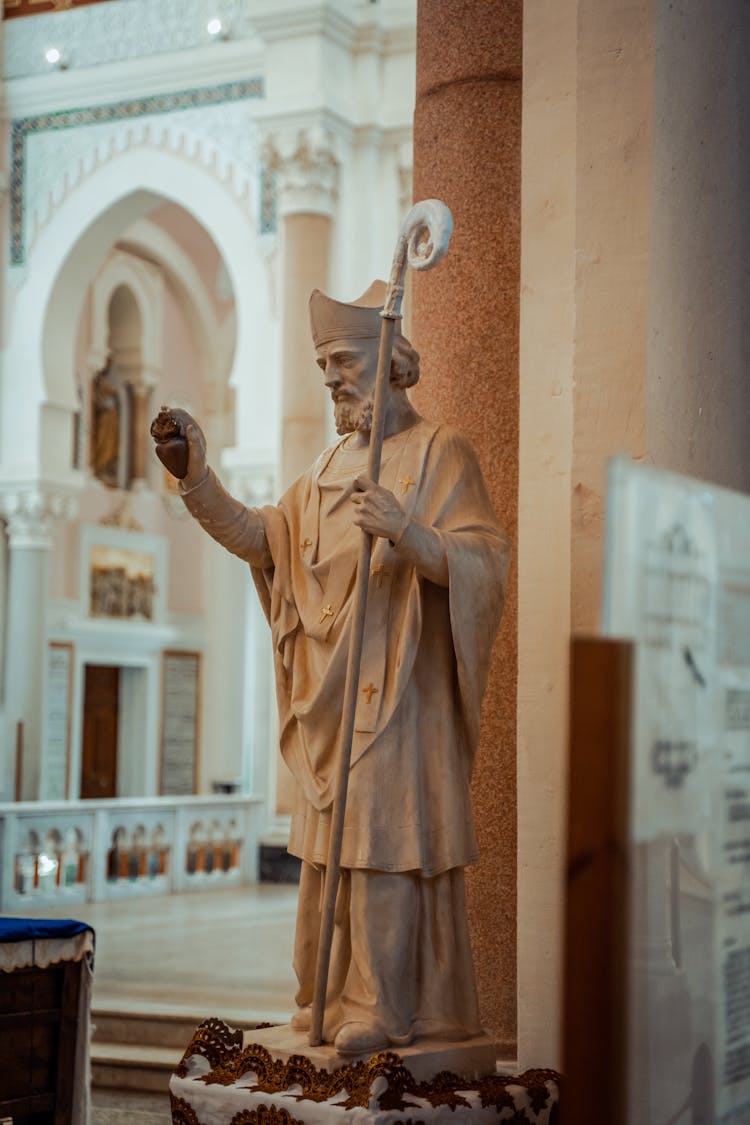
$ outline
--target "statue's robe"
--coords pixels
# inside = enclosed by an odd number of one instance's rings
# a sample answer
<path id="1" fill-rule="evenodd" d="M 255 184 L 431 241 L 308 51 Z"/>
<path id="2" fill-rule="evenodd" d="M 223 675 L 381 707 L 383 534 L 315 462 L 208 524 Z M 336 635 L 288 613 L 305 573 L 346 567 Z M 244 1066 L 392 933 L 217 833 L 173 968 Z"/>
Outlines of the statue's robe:
<path id="1" fill-rule="evenodd" d="M 501 614 L 509 545 L 498 528 L 473 448 L 456 430 L 422 421 L 384 442 L 380 483 L 394 493 L 412 520 L 440 538 L 447 564 L 447 587 L 422 576 L 413 556 L 414 538 L 407 531 L 395 546 L 382 537 L 374 542 L 341 860 L 344 870 L 417 874 L 444 899 L 444 908 L 415 907 L 420 915 L 464 913 L 462 868 L 476 859 L 469 786 L 491 649 Z M 284 494 L 278 505 L 250 511 L 226 494 L 213 474 L 183 497 L 189 509 L 216 540 L 250 563 L 273 637 L 282 754 L 296 781 L 289 850 L 316 870 L 326 863 L 355 578 L 361 531 L 352 523 L 354 478 L 366 470 L 366 451 L 338 442 Z M 461 972 L 442 956 L 440 972 L 433 964 L 433 983 L 462 980 L 473 994 L 473 977 L 464 918 L 453 937 L 432 932 L 427 945 L 456 944 L 456 955 L 470 960 Z M 297 967 L 301 985 L 298 1003 L 308 1003 L 309 965 L 313 941 L 300 942 L 298 917 Z M 467 1011 L 444 1019 L 445 1029 L 476 1029 L 475 999 Z M 310 869 L 304 871 L 300 913 L 314 913 Z M 439 1025 L 433 996 L 428 1006 L 431 1014 L 414 1020 L 412 1030 Z"/>

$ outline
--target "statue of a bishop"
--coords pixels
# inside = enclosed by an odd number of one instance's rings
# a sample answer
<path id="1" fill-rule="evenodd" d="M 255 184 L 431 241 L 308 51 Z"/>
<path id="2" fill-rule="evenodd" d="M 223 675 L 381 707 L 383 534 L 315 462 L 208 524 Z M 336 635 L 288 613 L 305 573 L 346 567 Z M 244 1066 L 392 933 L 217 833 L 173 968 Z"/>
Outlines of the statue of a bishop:
<path id="1" fill-rule="evenodd" d="M 470 800 L 470 782 L 492 644 L 500 621 L 509 552 L 507 538 L 499 531 L 473 447 L 457 430 L 420 418 L 406 394 L 419 378 L 419 356 L 398 331 L 394 342 L 379 483 L 366 476 L 384 285 L 377 281 L 358 302 L 341 304 L 316 290 L 309 301 L 312 335 L 323 383 L 332 397 L 338 439 L 272 506 L 250 509 L 227 494 L 206 461 L 205 440 L 196 422 L 182 410 L 170 412 L 189 449 L 188 467 L 179 487 L 187 508 L 213 538 L 249 564 L 272 633 L 282 754 L 296 782 L 289 851 L 302 860 L 294 960 L 299 985 L 292 1025 L 299 1030 L 309 1027 L 352 610 L 352 595 L 362 528 L 374 537 L 352 749 L 323 1036 L 343 1056 L 406 1045 L 416 1038 L 465 1039 L 481 1033 L 466 913 L 464 867 L 477 858 Z"/>

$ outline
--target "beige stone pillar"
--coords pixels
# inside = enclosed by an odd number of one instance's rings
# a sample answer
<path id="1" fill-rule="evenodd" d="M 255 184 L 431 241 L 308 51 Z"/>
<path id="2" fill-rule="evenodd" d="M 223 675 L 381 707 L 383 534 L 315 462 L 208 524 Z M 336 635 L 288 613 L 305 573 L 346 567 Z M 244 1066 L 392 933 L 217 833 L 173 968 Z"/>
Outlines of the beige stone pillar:
<path id="1" fill-rule="evenodd" d="M 309 327 L 308 302 L 313 288 L 327 289 L 333 218 L 337 195 L 338 164 L 331 133 L 311 128 L 284 132 L 265 141 L 266 166 L 277 175 L 278 211 L 281 224 L 281 351 L 282 381 L 281 485 L 284 490 L 312 463 L 326 445 L 328 402 L 318 379 Z"/>
<path id="2" fill-rule="evenodd" d="M 56 517 L 72 518 L 74 511 L 73 498 L 62 491 L 53 493 L 42 485 L 11 486 L 0 486 L 0 515 L 6 520 L 9 549 L 8 600 L 4 693 L 6 726 L 4 739 L 0 738 L 0 752 L 4 741 L 0 795 L 5 800 L 40 800 L 46 796 L 43 737 L 47 636 L 47 613 L 53 522 Z"/>
<path id="3" fill-rule="evenodd" d="M 265 139 L 264 152 L 266 167 L 277 175 L 277 205 L 281 228 L 281 363 L 282 375 L 280 465 L 280 484 L 282 492 L 312 464 L 327 443 L 328 396 L 324 392 L 315 359 L 309 324 L 308 305 L 310 294 L 315 287 L 327 291 L 333 218 L 337 195 L 338 161 L 334 151 L 334 138 L 328 131 L 312 127 L 293 130 L 287 129 Z M 293 780 L 283 761 L 278 757 L 276 780 L 276 816 L 292 812 Z"/>
<path id="4" fill-rule="evenodd" d="M 450 252 L 439 268 L 413 280 L 413 339 L 422 357 L 423 376 L 414 399 L 425 416 L 455 424 L 468 434 L 477 449 L 499 519 L 512 538 L 516 538 L 518 477 L 518 363 L 520 240 L 521 96 L 521 0 L 488 5 L 485 0 L 421 0 L 418 11 L 417 48 L 417 99 L 414 140 L 414 198 L 441 197 L 453 211 L 455 230 Z M 495 651 L 483 715 L 480 745 L 475 771 L 474 808 L 482 859 L 469 873 L 470 917 L 482 1017 L 504 1056 L 515 1054 L 516 1030 L 516 765 L 517 598 L 513 566 L 505 615 Z"/>
<path id="5" fill-rule="evenodd" d="M 649 302 L 649 265 L 652 224 L 651 203 L 653 96 L 653 47 L 655 0 L 624 4 L 619 0 L 580 0 L 578 12 L 577 83 L 576 284 L 575 288 L 574 427 L 571 562 L 571 621 L 574 632 L 592 632 L 599 627 L 603 560 L 606 459 L 617 453 L 627 453 L 639 461 L 646 456 L 646 378 Z"/>
<path id="6" fill-rule="evenodd" d="M 565 791 L 567 780 L 567 752 L 571 563 L 571 485 L 573 442 L 576 240 L 576 102 L 575 97 L 578 0 L 524 0 L 524 26 L 522 214 L 523 235 L 520 355 L 519 515 L 516 559 L 518 576 L 518 707 L 517 711 L 518 901 L 518 1066 L 562 1066 L 559 1038 L 562 998 L 563 877 L 565 854 Z"/>
<path id="7" fill-rule="evenodd" d="M 131 442 L 131 487 L 138 489 L 145 488 L 147 483 L 147 443 L 151 413 L 150 404 L 152 385 L 143 381 L 132 381 L 130 385 L 133 416 L 130 434 Z"/>

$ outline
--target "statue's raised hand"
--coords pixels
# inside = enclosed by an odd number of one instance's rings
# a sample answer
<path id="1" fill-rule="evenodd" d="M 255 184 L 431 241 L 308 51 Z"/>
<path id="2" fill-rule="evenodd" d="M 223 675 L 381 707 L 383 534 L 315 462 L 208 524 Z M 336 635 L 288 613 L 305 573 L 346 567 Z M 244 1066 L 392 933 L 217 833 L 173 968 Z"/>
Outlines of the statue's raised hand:
<path id="1" fill-rule="evenodd" d="M 150 432 L 156 443 L 156 453 L 160 460 L 172 475 L 183 481 L 185 488 L 191 488 L 200 483 L 206 475 L 207 469 L 205 437 L 200 427 L 193 417 L 185 410 L 163 406 L 151 425 Z"/>

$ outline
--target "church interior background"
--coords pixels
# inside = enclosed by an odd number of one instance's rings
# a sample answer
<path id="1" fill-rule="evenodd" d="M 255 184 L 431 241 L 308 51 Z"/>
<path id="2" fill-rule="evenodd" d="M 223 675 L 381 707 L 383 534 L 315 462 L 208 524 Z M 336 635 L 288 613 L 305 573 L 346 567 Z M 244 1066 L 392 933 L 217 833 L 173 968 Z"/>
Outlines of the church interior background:
<path id="1" fill-rule="evenodd" d="M 180 502 L 151 449 L 148 424 L 162 401 L 191 408 L 201 418 L 230 488 L 257 505 L 273 497 L 280 486 L 282 446 L 287 452 L 286 477 L 306 463 L 295 430 L 305 429 L 310 449 L 327 444 L 324 405 L 279 389 L 295 377 L 314 401 L 312 350 L 304 349 L 304 378 L 293 370 L 307 332 L 305 276 L 339 294 L 351 293 L 388 267 L 379 232 L 396 229 L 409 189 L 414 59 L 414 4 L 334 6 L 231 2 L 154 5 L 145 0 L 93 4 L 7 4 L 4 31 L 5 147 L 3 455 L 4 715 L 2 798 L 30 801 L 155 797 L 235 790 L 253 798 L 230 816 L 200 814 L 202 870 L 214 858 L 206 836 L 218 833 L 217 871 L 229 875 L 238 861 L 235 837 L 252 833 L 256 844 L 241 850 L 251 865 L 259 836 L 285 817 L 284 777 L 274 763 L 267 645 L 240 575 L 214 547 L 197 541 Z M 18 890 L 29 878 L 39 891 L 39 853 L 59 855 L 63 842 L 79 856 L 74 886 L 93 877 L 93 842 L 84 823 L 26 823 L 14 846 L 26 859 L 11 878 Z M 138 831 L 151 843 L 169 831 L 160 813 L 108 825 L 108 847 Z M 168 878 L 164 848 L 153 845 L 140 863 Z M 63 863 L 52 881 L 73 879 Z"/>
<path id="2" fill-rule="evenodd" d="M 212 886 L 234 887 L 258 879 L 259 846 L 283 843 L 289 785 L 276 757 L 269 641 L 244 568 L 195 530 L 151 449 L 147 425 L 163 401 L 191 409 L 205 426 L 213 461 L 230 491 L 254 506 L 270 501 L 310 462 L 332 434 L 310 346 L 306 302 L 314 286 L 348 300 L 388 270 L 395 232 L 413 197 L 445 197 L 456 218 L 455 264 L 416 287 L 406 309 L 426 372 L 416 402 L 425 414 L 458 422 L 475 440 L 498 512 L 516 545 L 514 573 L 484 720 L 477 803 L 482 864 L 469 888 L 482 1011 L 502 1054 L 526 1066 L 558 1064 L 568 645 L 570 633 L 598 627 L 605 459 L 617 451 L 729 487 L 750 490 L 746 307 L 749 256 L 745 198 L 750 169 L 746 68 L 750 18 L 742 0 L 715 7 L 696 0 L 507 0 L 251 0 L 4 0 L 0 178 L 2 341 L 0 376 L 0 802 L 2 911 Z"/>
<path id="3" fill-rule="evenodd" d="M 101 0 L 97 3 L 11 3 L 4 5 L 2 154 L 2 329 L 0 618 L 2 677 L 0 756 L 1 909 L 6 913 L 197 888 L 237 886 L 259 878 L 260 845 L 285 854 L 288 779 L 277 753 L 270 645 L 246 568 L 200 538 L 153 450 L 148 424 L 164 402 L 189 408 L 203 423 L 215 465 L 232 492 L 255 505 L 273 500 L 334 436 L 309 336 L 307 298 L 315 285 L 347 299 L 386 271 L 402 212 L 410 206 L 415 16 L 412 0 L 384 4 Z"/>

